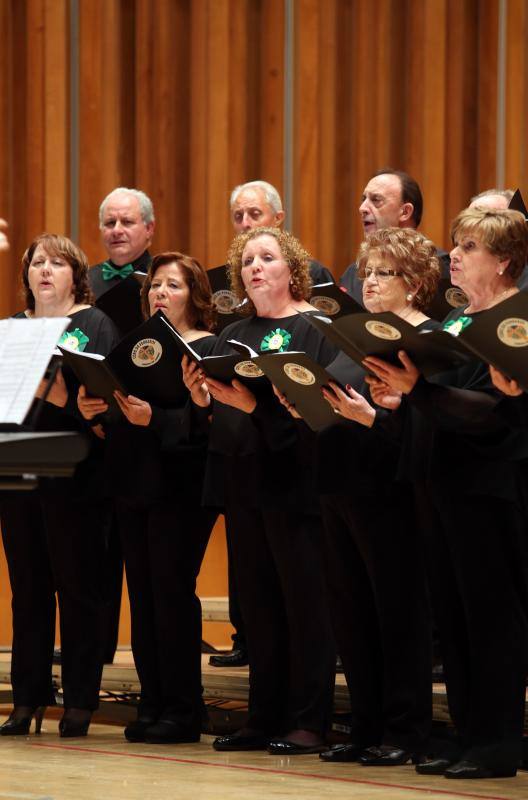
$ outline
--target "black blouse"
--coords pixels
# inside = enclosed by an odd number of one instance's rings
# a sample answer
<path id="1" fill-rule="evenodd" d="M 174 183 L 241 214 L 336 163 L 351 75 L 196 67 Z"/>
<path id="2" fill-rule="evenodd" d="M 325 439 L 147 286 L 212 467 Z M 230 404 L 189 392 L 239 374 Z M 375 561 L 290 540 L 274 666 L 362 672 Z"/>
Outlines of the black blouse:
<path id="1" fill-rule="evenodd" d="M 255 378 L 250 387 L 257 398 L 257 407 L 251 415 L 220 403 L 214 403 L 212 425 L 204 497 L 205 505 L 224 506 L 227 499 L 255 508 L 266 506 L 276 508 L 294 507 L 300 510 L 314 510 L 316 505 L 312 490 L 312 459 L 307 459 L 299 440 L 295 423 L 285 408 L 279 404 L 267 378 Z M 253 316 L 228 326 L 219 337 L 214 354 L 226 354 L 234 352 L 227 340 L 234 339 L 248 345 L 258 352 L 266 352 L 274 335 L 282 344 L 282 351 L 303 351 L 325 367 L 337 354 L 337 349 L 299 314 L 281 318 L 273 318 Z"/>

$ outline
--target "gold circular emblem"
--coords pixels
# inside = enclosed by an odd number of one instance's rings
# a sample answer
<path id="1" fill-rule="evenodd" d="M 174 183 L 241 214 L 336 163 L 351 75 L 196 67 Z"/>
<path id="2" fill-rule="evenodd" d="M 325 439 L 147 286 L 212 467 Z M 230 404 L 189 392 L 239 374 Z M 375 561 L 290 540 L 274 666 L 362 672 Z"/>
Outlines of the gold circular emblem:
<path id="1" fill-rule="evenodd" d="M 497 326 L 497 336 L 501 342 L 510 347 L 523 347 L 528 346 L 528 321 L 520 318 L 506 318 Z"/>
<path id="2" fill-rule="evenodd" d="M 445 293 L 445 297 L 446 301 L 451 307 L 456 308 L 462 307 L 468 304 L 469 300 L 463 291 L 457 287 L 449 287 Z"/>
<path id="3" fill-rule="evenodd" d="M 231 290 L 219 290 L 212 295 L 212 300 L 219 314 L 230 314 L 238 303 L 236 296 Z"/>
<path id="4" fill-rule="evenodd" d="M 290 362 L 283 364 L 284 373 L 293 381 L 304 386 L 315 384 L 316 379 L 313 373 L 304 366 Z"/>
<path id="5" fill-rule="evenodd" d="M 387 340 L 396 340 L 401 338 L 401 333 L 394 327 L 386 323 L 374 320 L 370 320 L 365 323 L 365 326 L 369 333 L 375 337 Z"/>
<path id="6" fill-rule="evenodd" d="M 328 316 L 333 316 L 340 312 L 340 304 L 333 298 L 322 295 L 311 297 L 309 303 L 322 313 Z"/>
<path id="7" fill-rule="evenodd" d="M 131 353 L 131 358 L 134 364 L 139 367 L 150 367 L 157 363 L 161 357 L 163 351 L 160 343 L 154 339 L 146 338 L 148 339 L 143 339 L 136 343 Z"/>
<path id="8" fill-rule="evenodd" d="M 235 372 L 239 375 L 248 378 L 256 378 L 261 377 L 265 374 L 258 366 L 248 359 L 247 361 L 242 361 L 236 364 L 234 368 Z"/>

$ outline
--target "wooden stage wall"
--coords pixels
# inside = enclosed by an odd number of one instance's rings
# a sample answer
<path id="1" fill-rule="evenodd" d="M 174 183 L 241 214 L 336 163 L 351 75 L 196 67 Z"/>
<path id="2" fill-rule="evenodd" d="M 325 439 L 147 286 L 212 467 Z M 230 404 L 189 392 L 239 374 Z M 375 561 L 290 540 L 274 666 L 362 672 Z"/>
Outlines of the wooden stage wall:
<path id="1" fill-rule="evenodd" d="M 117 185 L 139 186 L 153 198 L 158 219 L 153 251 L 169 248 L 191 252 L 209 267 L 222 263 L 231 237 L 227 195 L 236 183 L 257 178 L 268 179 L 291 198 L 286 225 L 338 276 L 353 259 L 362 235 L 356 206 L 370 173 L 385 164 L 407 170 L 420 181 L 426 202 L 422 228 L 440 245 L 448 247 L 449 222 L 475 192 L 499 184 L 528 190 L 528 0 L 297 0 L 0 0 L 0 215 L 10 220 L 12 250 L 0 258 L 0 318 L 18 309 L 18 267 L 23 250 L 32 237 L 44 230 L 74 235 L 93 263 L 102 257 L 96 213 L 102 197 Z M 206 594 L 225 594 L 225 561 L 221 532 L 216 533 L 203 579 Z M 9 641 L 5 566 L 0 577 L 0 641 Z"/>

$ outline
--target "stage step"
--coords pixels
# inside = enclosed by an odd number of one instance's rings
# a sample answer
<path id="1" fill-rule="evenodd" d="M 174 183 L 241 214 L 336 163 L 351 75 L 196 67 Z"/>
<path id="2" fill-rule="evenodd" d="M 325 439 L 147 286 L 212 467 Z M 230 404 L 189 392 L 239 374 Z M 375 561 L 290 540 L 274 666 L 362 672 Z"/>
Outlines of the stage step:
<path id="1" fill-rule="evenodd" d="M 201 597 L 200 600 L 202 607 L 202 620 L 210 622 L 229 622 L 229 610 L 228 597 L 216 596 L 211 596 L 207 597 Z"/>

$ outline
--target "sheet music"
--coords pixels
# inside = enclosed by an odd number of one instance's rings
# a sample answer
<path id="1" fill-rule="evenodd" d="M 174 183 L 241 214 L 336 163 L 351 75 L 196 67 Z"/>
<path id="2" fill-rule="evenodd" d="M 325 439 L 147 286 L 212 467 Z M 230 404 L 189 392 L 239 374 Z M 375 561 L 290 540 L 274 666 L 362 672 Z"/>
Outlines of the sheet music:
<path id="1" fill-rule="evenodd" d="M 69 318 L 55 318 L 21 319 L 0 319 L 0 423 L 22 424 L 28 412 L 40 382 L 60 337 L 70 322 Z"/>

